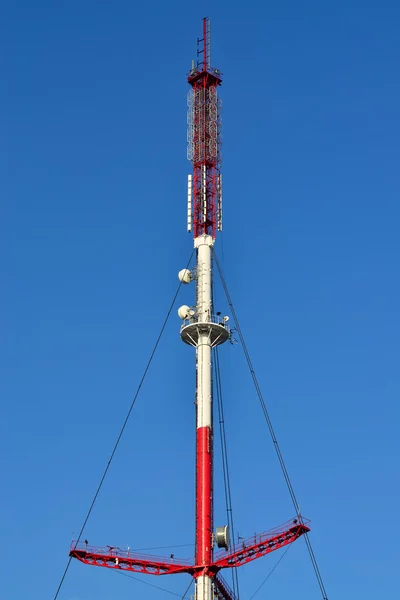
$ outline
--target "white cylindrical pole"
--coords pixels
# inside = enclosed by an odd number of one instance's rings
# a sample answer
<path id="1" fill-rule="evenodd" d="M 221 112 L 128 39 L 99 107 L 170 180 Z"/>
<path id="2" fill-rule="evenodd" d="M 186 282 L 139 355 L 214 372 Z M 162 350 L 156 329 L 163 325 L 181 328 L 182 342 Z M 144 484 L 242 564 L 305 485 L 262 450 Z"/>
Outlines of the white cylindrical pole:
<path id="1" fill-rule="evenodd" d="M 196 597 L 195 595 L 196 600 L 212 600 L 212 591 L 211 578 L 208 576 L 202 575 L 197 578 L 196 583 Z"/>
<path id="2" fill-rule="evenodd" d="M 195 239 L 195 248 L 197 248 L 197 270 L 196 309 L 199 322 L 211 322 L 212 285 L 211 266 L 211 248 L 213 244 L 213 240 L 211 236 L 207 235 L 202 235 Z"/>

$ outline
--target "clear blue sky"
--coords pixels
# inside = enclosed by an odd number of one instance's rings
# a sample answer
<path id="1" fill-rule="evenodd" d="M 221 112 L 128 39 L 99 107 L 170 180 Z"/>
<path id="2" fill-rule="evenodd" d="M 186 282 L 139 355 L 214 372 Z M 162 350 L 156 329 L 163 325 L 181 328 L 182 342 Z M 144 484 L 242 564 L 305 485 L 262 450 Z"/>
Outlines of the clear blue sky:
<path id="1" fill-rule="evenodd" d="M 0 95 L 2 207 L 2 456 L 2 598 L 9 600 L 52 600 L 65 565 L 72 534 L 78 532 L 175 290 L 178 270 L 185 266 L 193 243 L 185 230 L 186 182 L 190 166 L 186 159 L 186 77 L 205 13 L 212 18 L 213 64 L 223 71 L 224 175 L 225 230 L 216 245 L 304 515 L 312 519 L 312 539 L 330 600 L 392 598 L 398 588 L 399 548 L 396 537 L 399 500 L 399 272 L 400 6 L 395 0 L 376 2 L 350 0 L 262 2 L 165 2 L 20 0 L 1 4 L 2 91 Z M 85 534 L 91 543 L 138 547 L 193 544 L 194 410 L 194 354 L 179 340 L 179 321 L 175 310 Z M 261 531 L 291 518 L 293 512 L 239 345 L 226 347 L 221 352 L 235 519 L 241 536 Z M 59 600 L 159 599 L 173 596 L 105 570 L 72 563 Z M 256 598 L 319 600 L 320 596 L 303 541 L 297 541 Z M 248 600 L 280 555 L 272 555 L 241 569 L 242 600 Z M 188 577 L 137 578 L 182 594 Z M 216 524 L 224 524 L 220 458 L 216 457 Z M 181 291 L 180 304 L 194 302 L 192 287 Z M 216 289 L 219 309 L 228 311 L 220 288 Z M 175 555 L 191 556 L 192 547 L 175 548 Z"/>

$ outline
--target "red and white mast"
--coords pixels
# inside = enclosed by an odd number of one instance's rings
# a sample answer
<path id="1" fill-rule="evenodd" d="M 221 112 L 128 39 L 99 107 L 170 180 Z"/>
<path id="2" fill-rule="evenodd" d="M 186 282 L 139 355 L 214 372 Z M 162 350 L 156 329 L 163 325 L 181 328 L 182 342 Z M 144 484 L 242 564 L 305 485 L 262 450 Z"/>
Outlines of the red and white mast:
<path id="1" fill-rule="evenodd" d="M 212 348 L 225 342 L 229 337 L 229 332 L 225 321 L 214 316 L 212 301 L 212 261 L 211 254 L 217 231 L 222 228 L 222 217 L 220 161 L 220 101 L 216 90 L 222 83 L 220 71 L 211 67 L 210 21 L 206 17 L 203 21 L 203 38 L 197 42 L 202 45 L 197 53 L 201 60 L 192 65 L 188 78 L 191 89 L 188 95 L 188 157 L 193 163 L 193 173 L 188 178 L 188 230 L 194 232 L 194 245 L 197 257 L 195 272 L 180 271 L 181 282 L 196 281 L 196 305 L 191 309 L 185 306 L 179 309 L 179 315 L 184 321 L 181 331 L 182 340 L 196 348 L 196 411 L 197 415 L 196 448 L 196 543 L 195 563 L 205 568 L 196 574 L 196 600 L 212 600 L 212 578 L 208 572 L 213 560 L 213 438 L 212 415 Z"/>
<path id="2" fill-rule="evenodd" d="M 235 568 L 253 561 L 292 543 L 309 530 L 303 518 L 290 520 L 281 526 L 260 534 L 255 534 L 238 544 L 229 542 L 228 527 L 217 527 L 214 537 L 213 528 L 213 449 L 212 394 L 212 349 L 228 340 L 230 335 L 226 317 L 214 316 L 212 301 L 212 251 L 217 231 L 222 229 L 222 202 L 220 164 L 220 102 L 217 91 L 222 82 L 221 73 L 210 65 L 210 22 L 206 17 L 203 21 L 203 38 L 197 41 L 200 46 L 197 64 L 193 63 L 188 79 L 191 88 L 188 99 L 188 157 L 193 165 L 193 173 L 188 176 L 188 198 L 187 229 L 194 232 L 194 246 L 196 250 L 196 266 L 194 270 L 184 269 L 178 273 L 182 283 L 196 282 L 196 302 L 194 306 L 181 306 L 178 313 L 183 322 L 181 328 L 181 339 L 196 349 L 196 518 L 195 533 L 196 545 L 194 562 L 147 555 L 113 546 L 101 547 L 91 546 L 79 540 L 73 542 L 70 551 L 70 556 L 86 564 L 106 568 L 159 576 L 171 574 L 189 574 L 196 579 L 196 600 L 237 600 L 234 593 L 220 574 L 220 570 Z M 214 555 L 214 544 L 223 550 Z"/>

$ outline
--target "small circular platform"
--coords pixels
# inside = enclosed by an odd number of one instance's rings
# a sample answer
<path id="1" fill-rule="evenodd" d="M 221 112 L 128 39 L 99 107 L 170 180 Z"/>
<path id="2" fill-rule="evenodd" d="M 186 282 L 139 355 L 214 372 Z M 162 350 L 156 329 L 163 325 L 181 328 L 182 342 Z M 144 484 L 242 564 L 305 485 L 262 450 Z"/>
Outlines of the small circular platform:
<path id="1" fill-rule="evenodd" d="M 185 321 L 181 328 L 181 333 L 180 331 L 181 338 L 186 344 L 197 347 L 200 334 L 207 333 L 209 338 L 211 347 L 214 347 L 227 341 L 230 337 L 230 330 L 226 324 L 211 322 L 195 322 Z"/>

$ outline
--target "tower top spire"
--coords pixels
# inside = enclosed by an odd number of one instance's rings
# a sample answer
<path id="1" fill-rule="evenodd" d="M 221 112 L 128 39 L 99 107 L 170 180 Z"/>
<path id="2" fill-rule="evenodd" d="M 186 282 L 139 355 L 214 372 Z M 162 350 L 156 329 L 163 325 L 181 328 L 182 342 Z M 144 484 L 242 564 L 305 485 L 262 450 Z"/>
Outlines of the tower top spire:
<path id="1" fill-rule="evenodd" d="M 207 17 L 203 17 L 203 38 L 197 40 L 197 64 L 199 67 L 201 63 L 204 71 L 207 71 L 208 66 L 211 66 L 211 42 L 210 19 Z M 202 61 L 199 62 L 199 58 L 202 54 Z"/>
<path id="2" fill-rule="evenodd" d="M 218 69 L 212 67 L 211 58 L 211 20 L 207 17 L 203 17 L 202 26 L 203 37 L 197 39 L 197 43 L 196 60 L 192 61 L 192 66 L 188 76 L 189 83 L 192 84 L 193 78 L 201 74 L 207 73 L 215 76 L 219 79 L 217 85 L 222 84 L 221 73 Z"/>

